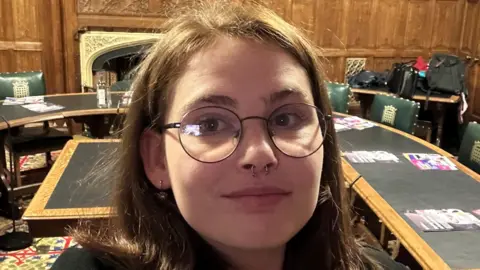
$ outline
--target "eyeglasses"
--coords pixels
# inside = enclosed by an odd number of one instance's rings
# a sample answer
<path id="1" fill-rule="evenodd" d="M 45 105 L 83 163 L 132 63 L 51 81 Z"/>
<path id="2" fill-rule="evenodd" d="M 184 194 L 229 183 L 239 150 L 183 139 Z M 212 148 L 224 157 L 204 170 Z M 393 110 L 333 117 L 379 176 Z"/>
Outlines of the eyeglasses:
<path id="1" fill-rule="evenodd" d="M 232 155 L 240 143 L 243 132 L 243 122 L 249 119 L 259 119 L 265 121 L 268 133 L 275 147 L 285 155 L 296 158 L 308 157 L 322 147 L 326 133 L 326 122 L 332 116 L 324 116 L 317 107 L 302 103 L 295 103 L 281 106 L 273 111 L 268 118 L 257 116 L 251 116 L 241 119 L 237 114 L 230 110 L 222 107 L 212 106 L 202 107 L 191 111 L 184 115 L 181 122 L 167 124 L 160 128 L 160 132 L 173 128 L 178 128 L 180 141 L 183 148 L 190 157 L 204 163 L 213 163 L 222 161 Z"/>

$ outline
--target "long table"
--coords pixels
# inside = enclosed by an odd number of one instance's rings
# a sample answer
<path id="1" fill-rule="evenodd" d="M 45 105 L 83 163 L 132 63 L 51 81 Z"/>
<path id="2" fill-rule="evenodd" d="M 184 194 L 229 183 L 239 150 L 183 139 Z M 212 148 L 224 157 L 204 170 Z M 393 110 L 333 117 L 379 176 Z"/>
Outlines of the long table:
<path id="1" fill-rule="evenodd" d="M 338 133 L 340 147 L 343 152 L 350 151 L 386 151 L 394 154 L 400 158 L 400 163 L 349 164 L 345 159 L 342 163 L 347 180 L 350 184 L 361 175 L 360 180 L 354 184 L 353 188 L 401 242 L 409 252 L 424 269 L 473 269 L 480 268 L 480 231 L 422 232 L 404 214 L 405 210 L 424 209 L 443 209 L 454 208 L 470 211 L 480 208 L 480 176 L 455 160 L 451 155 L 437 147 L 411 135 L 386 126 L 376 124 L 379 126 L 362 130 L 353 130 L 343 131 Z M 448 157 L 458 167 L 458 171 L 422 171 L 411 165 L 407 159 L 402 157 L 403 153 L 438 153 Z"/>
<path id="2" fill-rule="evenodd" d="M 480 268 L 480 245 L 480 232 L 422 232 L 402 214 L 408 209 L 426 209 L 459 208 L 467 211 L 480 208 L 480 177 L 472 171 L 452 159 L 459 171 L 419 171 L 405 160 L 398 164 L 349 164 L 346 160 L 342 160 L 346 181 L 351 184 L 359 175 L 363 176 L 353 186 L 354 190 L 370 207 L 422 267 L 426 269 L 467 269 Z M 74 224 L 81 219 L 107 219 L 115 214 L 109 206 L 109 181 L 92 186 L 96 176 L 100 175 L 107 179 L 111 179 L 102 170 L 104 162 L 114 157 L 119 144 L 119 140 L 90 140 L 86 141 L 70 141 L 62 152 L 22 218 L 27 221 L 34 236 L 56 236 L 65 234 L 65 226 Z M 451 158 L 451 155 L 437 147 L 410 135 L 382 125 L 360 131 L 356 130 L 338 132 L 341 151 L 368 150 L 382 150 L 391 152 L 399 156 L 405 152 L 426 153 L 439 153 Z"/>
<path id="3" fill-rule="evenodd" d="M 122 103 L 122 97 L 125 92 L 112 92 L 112 106 L 98 109 L 97 102 L 96 93 L 79 93 L 51 95 L 44 96 L 44 101 L 63 106 L 63 109 L 46 112 L 35 112 L 27 109 L 19 105 L 4 105 L 0 100 L 0 115 L 5 119 L 0 119 L 0 145 L 4 145 L 8 126 L 14 129 L 29 124 L 55 120 L 72 119 L 76 122 L 86 124 L 90 129 L 91 134 L 97 138 L 102 138 L 108 134 L 110 130 L 110 124 L 114 121 L 116 117 L 124 113 L 127 109 Z M 3 172 L 6 165 L 5 153 L 3 151 L 0 155 L 0 172 Z M 12 134 L 18 133 L 14 131 Z"/>
<path id="4" fill-rule="evenodd" d="M 117 106 L 121 100 L 122 96 L 125 92 L 112 92 L 112 106 L 108 108 L 98 108 L 97 106 L 96 93 L 80 93 L 66 94 L 50 95 L 44 96 L 44 101 L 63 106 L 64 108 L 60 110 L 38 113 L 40 112 L 34 112 L 24 108 L 20 105 L 0 105 L 0 113 L 8 122 L 11 127 L 16 127 L 32 123 L 45 121 L 56 120 L 67 118 L 78 117 L 93 115 L 99 115 L 123 113 L 125 109 L 122 105 L 119 109 Z M 0 119 L 0 130 L 7 129 L 7 123 Z"/>

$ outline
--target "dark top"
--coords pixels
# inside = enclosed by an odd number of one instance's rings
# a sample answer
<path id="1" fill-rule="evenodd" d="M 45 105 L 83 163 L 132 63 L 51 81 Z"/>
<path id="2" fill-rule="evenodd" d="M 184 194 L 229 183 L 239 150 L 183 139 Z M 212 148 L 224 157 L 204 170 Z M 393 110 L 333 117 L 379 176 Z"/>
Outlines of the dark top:
<path id="1" fill-rule="evenodd" d="M 115 268 L 107 262 L 101 260 L 86 249 L 71 247 L 61 254 L 59 258 L 55 262 L 51 269 L 52 270 L 113 270 Z M 365 248 L 365 253 L 379 263 L 384 269 L 401 270 L 406 270 L 408 268 L 392 259 L 385 251 L 369 247 Z"/>

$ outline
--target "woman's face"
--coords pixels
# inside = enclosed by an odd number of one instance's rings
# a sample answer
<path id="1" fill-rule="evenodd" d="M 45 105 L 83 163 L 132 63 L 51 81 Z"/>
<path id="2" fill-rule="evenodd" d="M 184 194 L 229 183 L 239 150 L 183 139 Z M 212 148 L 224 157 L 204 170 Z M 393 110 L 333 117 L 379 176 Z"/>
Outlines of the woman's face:
<path id="1" fill-rule="evenodd" d="M 221 156 L 229 146 L 238 143 L 236 150 L 228 158 L 216 163 L 203 163 L 189 156 L 180 144 L 179 129 L 168 129 L 163 138 L 153 134 L 141 150 L 147 175 L 155 186 L 165 188 L 172 188 L 178 208 L 189 225 L 214 246 L 247 249 L 254 249 L 282 247 L 304 226 L 311 217 L 317 204 L 323 160 L 323 147 L 310 156 L 302 158 L 292 158 L 279 151 L 272 142 L 266 127 L 266 122 L 258 118 L 251 118 L 242 122 L 242 134 L 239 143 L 233 135 L 227 140 L 221 138 L 213 139 L 216 133 L 232 129 L 233 114 L 219 118 L 216 111 L 208 111 L 205 115 L 196 117 L 192 122 L 199 123 L 201 131 L 195 125 L 182 140 L 187 149 L 203 160 Z M 185 71 L 174 86 L 165 123 L 180 122 L 186 113 L 205 106 L 216 106 L 229 109 L 241 118 L 252 116 L 268 117 L 277 107 L 292 103 L 303 103 L 314 104 L 308 77 L 305 71 L 289 54 L 274 46 L 247 40 L 220 38 L 214 45 L 194 55 L 189 61 Z M 296 115 L 282 120 L 282 116 L 274 121 L 296 121 Z M 199 135 L 203 130 L 210 132 L 208 136 Z"/>

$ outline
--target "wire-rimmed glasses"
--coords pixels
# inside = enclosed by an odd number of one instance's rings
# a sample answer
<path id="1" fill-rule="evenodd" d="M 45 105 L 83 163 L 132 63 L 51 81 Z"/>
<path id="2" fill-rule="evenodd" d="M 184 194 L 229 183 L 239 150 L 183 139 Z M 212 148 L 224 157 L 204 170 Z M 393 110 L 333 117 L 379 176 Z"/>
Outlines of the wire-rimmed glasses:
<path id="1" fill-rule="evenodd" d="M 264 121 L 270 138 L 277 149 L 287 156 L 298 158 L 306 157 L 316 152 L 323 144 L 326 133 L 326 122 L 331 116 L 326 116 L 315 106 L 303 103 L 294 103 L 281 106 L 274 110 L 268 118 L 257 116 L 250 116 L 242 119 L 234 112 L 224 107 L 208 106 L 195 109 L 185 114 L 180 122 L 166 124 L 160 128 L 161 132 L 173 128 L 178 128 L 180 142 L 187 155 L 201 162 L 210 163 L 220 162 L 234 153 L 241 141 L 244 121 L 250 119 L 259 119 Z"/>

